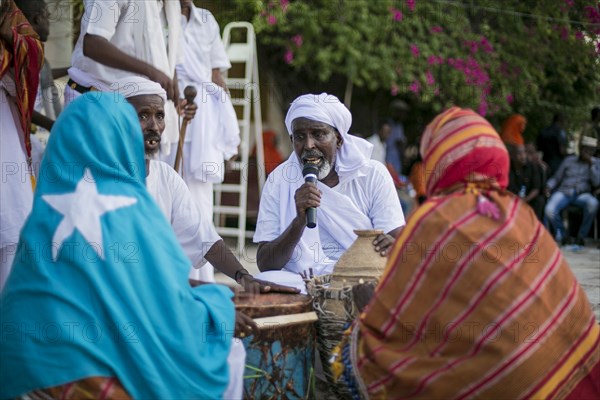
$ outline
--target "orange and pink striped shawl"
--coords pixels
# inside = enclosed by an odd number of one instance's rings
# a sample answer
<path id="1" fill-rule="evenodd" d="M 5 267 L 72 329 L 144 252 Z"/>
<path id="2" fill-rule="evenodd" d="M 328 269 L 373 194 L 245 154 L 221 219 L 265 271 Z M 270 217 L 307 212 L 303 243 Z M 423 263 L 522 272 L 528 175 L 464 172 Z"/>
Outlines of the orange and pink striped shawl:
<path id="1" fill-rule="evenodd" d="M 502 162 L 508 158 L 497 134 L 485 120 L 471 111 L 454 108 L 434 119 L 424 134 L 422 151 L 425 167 L 431 170 L 433 155 L 445 166 L 436 174 L 430 174 L 427 183 L 429 193 L 434 195 L 412 214 L 395 244 L 373 299 L 355 324 L 350 334 L 350 354 L 358 385 L 365 396 L 372 398 L 497 398 L 508 399 L 531 398 L 564 398 L 570 395 L 598 397 L 600 393 L 599 383 L 591 384 L 590 372 L 600 373 L 600 330 L 585 294 L 577 282 L 553 239 L 539 222 L 532 210 L 515 196 L 504 191 L 507 169 Z M 482 195 L 497 209 L 494 217 L 483 216 L 479 207 Z M 468 159 L 471 165 L 464 170 L 452 161 Z M 465 152 L 460 142 L 471 151 Z"/>
<path id="2" fill-rule="evenodd" d="M 0 40 L 0 78 L 9 73 L 15 80 L 16 102 L 19 119 L 17 126 L 23 131 L 23 140 L 28 158 L 31 157 L 30 130 L 31 116 L 33 112 L 39 81 L 39 75 L 44 59 L 44 50 L 38 36 L 22 13 L 16 6 L 12 0 L 5 0 L 0 6 L 0 28 L 12 34 L 13 39 L 12 43 L 7 44 Z"/>
<path id="3" fill-rule="evenodd" d="M 564 398 L 589 374 L 600 358 L 599 329 L 585 295 L 553 240 L 528 206 L 511 194 L 492 193 L 492 200 L 499 206 L 502 218 L 494 221 L 475 212 L 476 195 L 456 194 L 428 201 L 415 212 L 398 239 L 375 297 L 361 317 L 352 333 L 352 344 L 357 350 L 353 363 L 363 390 L 372 398 L 411 398 Z"/>

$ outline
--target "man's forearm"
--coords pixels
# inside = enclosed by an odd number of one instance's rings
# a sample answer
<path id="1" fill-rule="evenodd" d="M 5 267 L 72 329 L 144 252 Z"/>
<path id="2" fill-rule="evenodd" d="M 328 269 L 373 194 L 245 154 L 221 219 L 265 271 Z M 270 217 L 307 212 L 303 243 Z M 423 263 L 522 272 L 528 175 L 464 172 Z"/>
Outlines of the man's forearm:
<path id="1" fill-rule="evenodd" d="M 30 121 L 34 124 L 42 127 L 49 131 L 51 130 L 53 125 L 55 121 L 42 114 L 37 111 L 34 110 L 32 114 L 32 121 Z"/>
<path id="2" fill-rule="evenodd" d="M 268 242 L 261 242 L 258 247 L 257 256 L 257 264 L 260 271 L 277 270 L 281 270 L 287 263 L 290 259 L 303 233 L 306 224 L 297 216 L 288 227 L 279 237 L 272 241 Z"/>
<path id="3" fill-rule="evenodd" d="M 135 73 L 136 74 L 144 75 L 150 78 L 153 73 L 155 68 L 149 64 L 125 53 L 101 36 L 85 34 L 83 44 L 83 51 L 84 55 L 106 66 Z"/>
<path id="4" fill-rule="evenodd" d="M 244 269 L 244 268 L 239 261 L 231 251 L 225 244 L 222 239 L 214 243 L 206 254 L 204 258 L 218 270 L 233 279 L 236 280 L 236 272 Z"/>

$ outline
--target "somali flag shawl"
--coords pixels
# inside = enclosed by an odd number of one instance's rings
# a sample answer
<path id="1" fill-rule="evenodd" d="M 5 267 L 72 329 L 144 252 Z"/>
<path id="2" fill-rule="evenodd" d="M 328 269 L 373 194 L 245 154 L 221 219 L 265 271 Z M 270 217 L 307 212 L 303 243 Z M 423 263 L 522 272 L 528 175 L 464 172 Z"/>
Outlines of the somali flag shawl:
<path id="1" fill-rule="evenodd" d="M 224 286 L 208 285 L 191 288 L 188 283 L 189 262 L 167 221 L 146 190 L 143 138 L 135 110 L 119 95 L 95 92 L 81 96 L 65 109 L 53 128 L 41 168 L 41 178 L 35 194 L 33 209 L 21 233 L 14 265 L 0 298 L 2 330 L 0 372 L 0 398 L 12 398 L 34 390 L 61 385 L 90 377 L 116 377 L 132 398 L 157 399 L 220 398 L 228 382 L 227 358 L 234 326 L 234 308 L 231 291 Z"/>
<path id="2" fill-rule="evenodd" d="M 396 242 L 374 297 L 348 334 L 344 352 L 349 355 L 345 375 L 349 369 L 353 371 L 355 394 L 374 399 L 403 398 L 452 399 L 478 398 L 491 399 L 548 398 L 598 398 L 600 391 L 599 345 L 600 331 L 586 296 L 552 238 L 538 221 L 533 211 L 517 197 L 502 190 L 507 181 L 508 157 L 497 134 L 487 121 L 470 110 L 453 108 L 438 116 L 427 128 L 422 139 L 422 153 L 426 171 L 429 200 L 413 214 Z"/>

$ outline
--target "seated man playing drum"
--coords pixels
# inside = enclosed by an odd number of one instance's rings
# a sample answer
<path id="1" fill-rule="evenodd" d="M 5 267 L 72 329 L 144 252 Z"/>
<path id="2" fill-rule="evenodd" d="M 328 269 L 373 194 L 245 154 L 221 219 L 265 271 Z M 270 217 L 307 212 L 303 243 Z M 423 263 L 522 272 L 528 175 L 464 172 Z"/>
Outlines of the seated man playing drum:
<path id="1" fill-rule="evenodd" d="M 234 279 L 248 291 L 255 293 L 277 291 L 286 293 L 298 293 L 296 289 L 254 279 L 243 267 L 214 229 L 213 224 L 202 219 L 189 190 L 183 180 L 169 164 L 151 158 L 158 152 L 165 125 L 164 121 L 166 96 L 164 89 L 158 84 L 142 77 L 131 76 L 115 86 L 123 89 L 122 93 L 137 112 L 144 137 L 144 146 L 146 158 L 146 183 L 148 191 L 170 223 L 181 246 L 195 268 L 200 268 L 207 260 L 219 270 Z M 242 398 L 245 352 L 244 347 L 240 341 L 234 339 L 228 360 L 230 371 L 230 379 L 225 398 Z M 252 334 L 256 327 L 253 321 L 241 313 L 236 313 L 236 328 L 243 336 Z M 195 113 L 195 107 L 186 107 L 187 117 L 191 119 Z M 192 281 L 194 287 L 200 281 Z"/>
<path id="2" fill-rule="evenodd" d="M 331 274 L 335 263 L 356 239 L 355 229 L 378 229 L 388 233 L 379 235 L 373 242 L 374 255 L 385 256 L 405 222 L 401 206 L 390 175 L 383 165 L 370 159 L 373 146 L 365 140 L 348 134 L 352 119 L 350 112 L 335 96 L 323 93 L 319 95 L 309 94 L 298 97 L 291 105 L 285 121 L 294 149 L 288 160 L 276 168 L 269 176 L 262 193 L 254 241 L 258 243 L 257 264 L 262 273 L 258 277 L 279 283 L 304 287 L 300 274 L 306 274 L 311 268 L 314 275 Z M 318 183 L 306 183 L 303 177 L 303 167 L 308 165 L 315 167 Z M 310 207 L 317 209 L 316 228 L 307 228 L 307 211 Z"/>
<path id="3" fill-rule="evenodd" d="M 210 222 L 202 220 L 199 212 L 189 190 L 182 179 L 171 166 L 154 158 L 160 148 L 161 136 L 165 128 L 165 111 L 166 93 L 160 85 L 142 77 L 131 76 L 115 84 L 121 93 L 136 110 L 142 129 L 146 159 L 146 184 L 151 195 L 173 228 L 178 239 L 194 268 L 201 268 L 207 261 L 252 293 L 275 291 L 285 293 L 298 293 L 296 289 L 254 279 L 233 254 Z M 189 120 L 194 117 L 196 107 L 186 108 L 185 112 Z M 192 281 L 193 286 L 200 282 Z"/>

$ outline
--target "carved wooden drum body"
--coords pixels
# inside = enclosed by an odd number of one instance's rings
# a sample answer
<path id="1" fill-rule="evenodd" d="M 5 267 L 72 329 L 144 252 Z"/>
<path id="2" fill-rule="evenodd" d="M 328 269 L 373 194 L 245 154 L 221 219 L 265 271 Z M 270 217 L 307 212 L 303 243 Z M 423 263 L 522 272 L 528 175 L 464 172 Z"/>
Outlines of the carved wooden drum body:
<path id="1" fill-rule="evenodd" d="M 314 383 L 315 325 L 317 318 L 312 308 L 312 300 L 308 295 L 263 294 L 252 297 L 236 297 L 236 309 L 252 317 L 260 328 L 258 333 L 242 340 L 247 353 L 244 379 L 244 398 L 251 399 L 307 398 Z"/>

